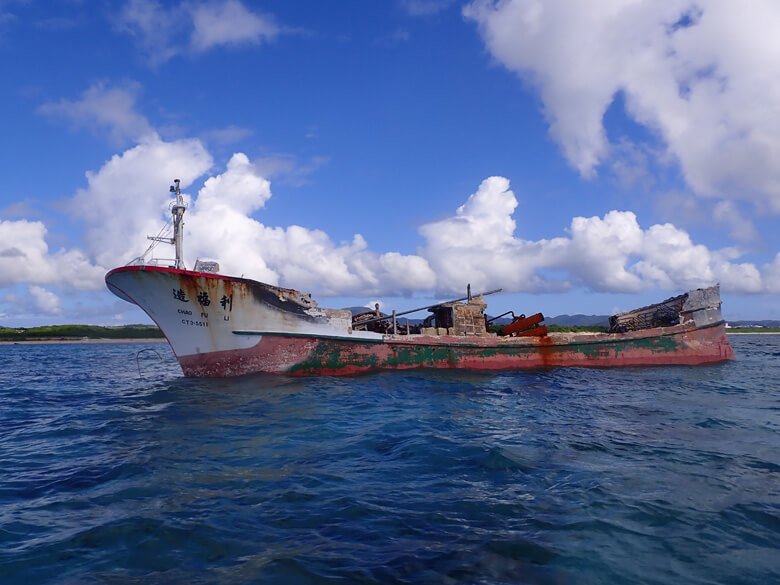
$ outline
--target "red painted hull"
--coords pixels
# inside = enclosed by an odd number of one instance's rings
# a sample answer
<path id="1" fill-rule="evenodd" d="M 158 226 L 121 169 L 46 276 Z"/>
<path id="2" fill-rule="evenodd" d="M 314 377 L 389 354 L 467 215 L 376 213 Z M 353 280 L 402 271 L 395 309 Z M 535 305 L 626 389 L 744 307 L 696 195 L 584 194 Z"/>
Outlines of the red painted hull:
<path id="1" fill-rule="evenodd" d="M 466 339 L 456 337 L 390 336 L 375 342 L 303 335 L 265 334 L 250 348 L 179 357 L 185 376 L 220 377 L 265 372 L 304 376 L 311 375 L 349 375 L 381 370 L 421 368 L 482 370 L 512 370 L 557 367 L 608 367 L 662 365 L 697 365 L 734 359 L 734 354 L 726 336 L 723 323 L 698 329 L 682 325 L 620 334 L 555 334 L 541 338 L 521 339 L 486 337 L 473 337 Z"/>

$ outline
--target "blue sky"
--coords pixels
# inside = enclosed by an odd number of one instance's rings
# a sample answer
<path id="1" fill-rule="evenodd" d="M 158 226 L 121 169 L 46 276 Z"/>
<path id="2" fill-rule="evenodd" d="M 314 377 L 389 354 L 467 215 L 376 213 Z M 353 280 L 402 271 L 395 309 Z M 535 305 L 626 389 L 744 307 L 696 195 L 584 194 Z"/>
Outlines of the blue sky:
<path id="1" fill-rule="evenodd" d="M 149 321 L 139 310 L 110 296 L 101 279 L 106 270 L 133 260 L 165 221 L 169 182 L 180 177 L 191 204 L 186 220 L 188 264 L 197 256 L 218 259 L 225 271 L 311 292 L 327 307 L 380 301 L 400 310 L 457 295 L 471 282 L 474 288 L 504 287 L 507 293 L 491 300 L 491 312 L 607 313 L 653 302 L 691 288 L 720 281 L 728 319 L 780 318 L 780 164 L 780 43 L 773 32 L 780 24 L 780 10 L 774 2 L 754 2 L 742 9 L 730 2 L 575 2 L 406 0 L 317 2 L 206 0 L 194 2 L 0 0 L 0 45 L 3 184 L 0 188 L 0 325 L 82 322 L 106 324 Z"/>

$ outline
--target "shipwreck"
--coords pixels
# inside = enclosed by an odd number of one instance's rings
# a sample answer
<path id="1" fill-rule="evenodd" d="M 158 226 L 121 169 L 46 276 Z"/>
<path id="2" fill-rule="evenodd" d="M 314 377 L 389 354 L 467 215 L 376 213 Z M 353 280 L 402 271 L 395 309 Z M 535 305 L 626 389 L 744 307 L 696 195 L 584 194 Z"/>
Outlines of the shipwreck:
<path id="1" fill-rule="evenodd" d="M 321 375 L 348 375 L 381 370 L 424 368 L 484 370 L 506 370 L 555 367 L 596 367 L 709 364 L 735 359 L 725 331 L 718 285 L 694 290 L 656 304 L 612 316 L 607 333 L 556 333 L 548 331 L 541 313 L 529 316 L 512 314 L 510 322 L 499 328 L 491 327 L 485 297 L 500 291 L 488 291 L 428 306 L 417 310 L 429 312 L 421 324 L 400 323 L 399 317 L 409 311 L 384 315 L 375 310 L 354 315 L 348 310 L 322 308 L 310 295 L 249 279 L 219 274 L 218 263 L 198 261 L 190 271 L 183 262 L 183 217 L 186 209 L 177 180 L 171 190 L 176 198 L 171 208 L 173 236 L 150 238 L 173 245 L 176 257 L 167 262 L 141 256 L 127 265 L 110 270 L 105 278 L 108 289 L 120 298 L 139 306 L 163 331 L 186 376 L 224 377 L 263 372 L 302 376 Z"/>

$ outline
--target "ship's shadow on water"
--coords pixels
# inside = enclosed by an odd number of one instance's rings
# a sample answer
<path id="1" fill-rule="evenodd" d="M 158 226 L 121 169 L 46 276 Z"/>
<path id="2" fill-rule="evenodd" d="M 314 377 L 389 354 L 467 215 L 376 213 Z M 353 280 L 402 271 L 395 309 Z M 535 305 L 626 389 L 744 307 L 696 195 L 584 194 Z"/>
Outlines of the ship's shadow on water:
<path id="1" fill-rule="evenodd" d="M 739 361 L 715 366 L 602 370 L 568 369 L 521 372 L 449 372 L 416 370 L 339 378 L 292 378 L 264 375 L 227 379 L 184 379 L 167 345 L 155 345 L 163 360 L 148 352 L 135 360 L 142 345 L 44 346 L 0 352 L 0 366 L 12 374 L 0 391 L 0 582 L 5 583 L 586 583 L 768 583 L 780 580 L 776 555 L 780 529 L 780 407 L 775 391 L 780 365 L 778 336 L 734 340 Z"/>

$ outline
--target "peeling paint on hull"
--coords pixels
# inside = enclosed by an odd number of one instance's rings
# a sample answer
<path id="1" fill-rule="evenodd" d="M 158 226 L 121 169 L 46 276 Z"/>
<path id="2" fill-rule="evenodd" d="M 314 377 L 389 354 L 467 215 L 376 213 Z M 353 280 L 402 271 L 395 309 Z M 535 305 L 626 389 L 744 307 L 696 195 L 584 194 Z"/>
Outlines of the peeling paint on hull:
<path id="1" fill-rule="evenodd" d="M 715 363 L 735 358 L 721 321 L 698 327 L 692 322 L 681 325 L 615 334 L 552 334 L 539 338 L 459 336 L 383 335 L 367 332 L 352 332 L 339 311 L 305 307 L 306 298 L 293 291 L 242 279 L 156 267 L 124 267 L 107 273 L 106 280 L 109 289 L 121 298 L 137 304 L 160 326 L 178 359 L 186 376 L 207 377 L 224 377 L 266 372 L 302 376 L 325 375 L 349 375 L 380 370 L 423 368 L 483 370 L 510 370 L 555 367 L 603 367 Z"/>
<path id="2" fill-rule="evenodd" d="M 476 343 L 463 343 L 461 339 L 441 337 L 409 339 L 405 336 L 390 336 L 378 343 L 265 334 L 252 348 L 195 356 L 186 356 L 180 359 L 184 374 L 190 376 L 216 376 L 244 374 L 263 371 L 303 376 L 322 375 L 350 375 L 380 370 L 423 368 L 483 370 L 512 370 L 557 367 L 608 367 L 662 365 L 697 365 L 735 359 L 722 325 L 695 330 L 672 326 L 652 336 L 604 335 L 583 336 L 553 335 L 526 343 L 503 343 L 495 338 L 475 338 Z"/>

